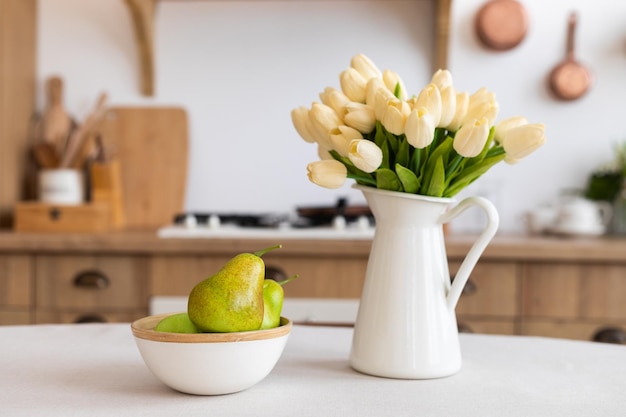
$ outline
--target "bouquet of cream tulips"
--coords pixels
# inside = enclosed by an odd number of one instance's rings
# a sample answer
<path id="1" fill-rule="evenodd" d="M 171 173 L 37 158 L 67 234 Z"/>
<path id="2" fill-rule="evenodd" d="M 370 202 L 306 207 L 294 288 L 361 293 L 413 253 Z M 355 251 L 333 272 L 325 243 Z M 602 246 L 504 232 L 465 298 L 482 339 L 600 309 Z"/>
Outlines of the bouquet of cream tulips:
<path id="1" fill-rule="evenodd" d="M 451 73 L 447 70 L 437 70 L 430 83 L 416 96 L 408 97 L 404 84 L 398 74 L 390 70 L 380 71 L 368 57 L 360 54 L 353 57 L 349 67 L 340 74 L 340 90 L 328 86 L 320 95 L 320 102 L 313 102 L 310 108 L 298 107 L 291 112 L 292 121 L 298 133 L 305 141 L 317 144 L 320 160 L 307 165 L 308 177 L 313 183 L 328 188 L 340 188 L 349 177 L 359 184 L 389 190 L 438 197 L 452 197 L 501 161 L 515 163 L 541 146 L 545 141 L 544 124 L 531 124 L 523 117 L 511 117 L 495 124 L 499 108 L 494 94 L 483 87 L 472 94 L 457 91 L 453 86 Z"/>

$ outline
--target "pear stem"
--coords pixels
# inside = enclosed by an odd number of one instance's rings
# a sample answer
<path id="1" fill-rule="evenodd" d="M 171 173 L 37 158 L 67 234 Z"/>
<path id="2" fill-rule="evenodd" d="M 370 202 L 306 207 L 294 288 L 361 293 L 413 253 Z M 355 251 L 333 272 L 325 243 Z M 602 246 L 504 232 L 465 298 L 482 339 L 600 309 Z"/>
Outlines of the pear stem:
<path id="1" fill-rule="evenodd" d="M 254 252 L 254 255 L 261 257 L 266 253 L 275 249 L 283 248 L 282 247 L 281 243 L 261 250 L 256 252 Z"/>
<path id="2" fill-rule="evenodd" d="M 300 276 L 297 274 L 294 275 L 282 281 L 278 282 L 277 283 L 282 286 L 292 281 L 293 280 L 298 278 Z"/>

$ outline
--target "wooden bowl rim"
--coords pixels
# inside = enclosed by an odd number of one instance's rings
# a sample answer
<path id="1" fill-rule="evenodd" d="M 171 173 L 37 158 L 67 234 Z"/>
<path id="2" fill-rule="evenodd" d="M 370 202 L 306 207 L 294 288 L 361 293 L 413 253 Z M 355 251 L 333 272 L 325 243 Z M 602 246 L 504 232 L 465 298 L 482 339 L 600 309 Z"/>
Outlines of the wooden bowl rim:
<path id="1" fill-rule="evenodd" d="M 153 330 L 159 321 L 166 317 L 177 313 L 166 313 L 162 314 L 149 316 L 139 319 L 131 323 L 132 334 L 136 337 L 142 339 L 159 342 L 182 343 L 225 343 L 247 341 L 263 340 L 277 338 L 288 335 L 292 327 L 292 321 L 284 317 L 281 317 L 279 326 L 275 328 L 269 329 L 239 332 L 225 333 L 199 333 L 193 334 L 161 332 Z"/>

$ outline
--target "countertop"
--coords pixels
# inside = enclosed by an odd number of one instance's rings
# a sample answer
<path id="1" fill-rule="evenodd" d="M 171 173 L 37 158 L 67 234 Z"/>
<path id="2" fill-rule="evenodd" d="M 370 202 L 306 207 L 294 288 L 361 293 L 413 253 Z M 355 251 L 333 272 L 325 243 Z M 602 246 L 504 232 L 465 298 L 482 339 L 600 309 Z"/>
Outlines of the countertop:
<path id="1" fill-rule="evenodd" d="M 53 253 L 85 253 L 146 255 L 157 254 L 201 255 L 212 254 L 232 255 L 241 251 L 252 251 L 278 243 L 283 243 L 280 256 L 311 255 L 345 257 L 367 257 L 371 246 L 371 241 L 366 239 L 282 239 L 278 231 L 274 238 L 265 237 L 261 239 L 253 236 L 246 236 L 223 238 L 159 238 L 156 231 L 141 230 L 94 234 L 16 233 L 8 231 L 0 231 L 0 253 L 22 252 Z M 498 260 L 551 261 L 626 262 L 626 238 L 610 236 L 594 237 L 570 237 L 517 235 L 497 234 L 485 251 L 481 259 Z M 476 237 L 471 235 L 447 234 L 445 240 L 448 257 L 464 257 Z"/>
<path id="2" fill-rule="evenodd" d="M 217 397 L 187 395 L 169 389 L 153 376 L 143 362 L 134 342 L 129 323 L 113 324 L 0 326 L 0 415 L 13 417 L 126 416 L 266 416 L 270 417 L 317 416 L 377 416 L 439 416 L 556 417 L 622 416 L 626 407 L 626 346 L 533 337 L 460 334 L 463 363 L 461 371 L 451 377 L 429 380 L 396 380 L 363 375 L 351 369 L 348 362 L 352 329 L 347 327 L 294 326 L 282 357 L 266 379 L 246 391 Z"/>

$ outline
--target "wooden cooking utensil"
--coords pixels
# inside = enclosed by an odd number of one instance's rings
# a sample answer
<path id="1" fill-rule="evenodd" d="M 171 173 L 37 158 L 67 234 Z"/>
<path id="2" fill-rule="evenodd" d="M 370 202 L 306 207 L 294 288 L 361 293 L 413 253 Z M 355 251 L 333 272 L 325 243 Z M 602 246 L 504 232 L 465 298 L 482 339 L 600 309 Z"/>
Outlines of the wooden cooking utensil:
<path id="1" fill-rule="evenodd" d="M 47 106 L 43 114 L 42 134 L 43 140 L 54 145 L 59 152 L 63 152 L 72 127 L 72 119 L 65 110 L 63 104 L 63 81 L 59 76 L 49 77 L 46 83 Z"/>
<path id="2" fill-rule="evenodd" d="M 61 161 L 60 167 L 66 168 L 69 167 L 76 166 L 76 159 L 81 153 L 83 148 L 88 142 L 89 137 L 96 131 L 101 124 L 104 118 L 106 108 L 107 94 L 103 92 L 99 97 L 95 107 L 91 114 L 87 118 L 84 123 L 76 128 L 72 133 L 68 141 L 68 145 Z"/>
<path id="3" fill-rule="evenodd" d="M 47 169 L 51 169 L 58 168 L 60 164 L 60 156 L 56 147 L 52 143 L 46 142 L 40 142 L 32 146 L 32 150 L 34 158 L 37 164 L 40 168 Z"/>
<path id="4" fill-rule="evenodd" d="M 510 50 L 520 44 L 525 37 L 528 29 L 528 15 L 526 9 L 519 1 L 513 0 L 490 0 L 481 7 L 476 16 L 475 21 L 475 28 L 477 36 L 483 45 L 490 49 L 500 51 Z"/>
<path id="5" fill-rule="evenodd" d="M 574 52 L 574 38 L 577 21 L 576 13 L 572 13 L 569 18 L 568 24 L 567 41 L 567 54 L 565 59 L 552 70 L 549 76 L 549 84 L 550 88 L 556 97 L 563 100 L 574 100 L 579 98 L 587 92 L 592 82 L 592 78 L 589 70 L 575 59 Z"/>

